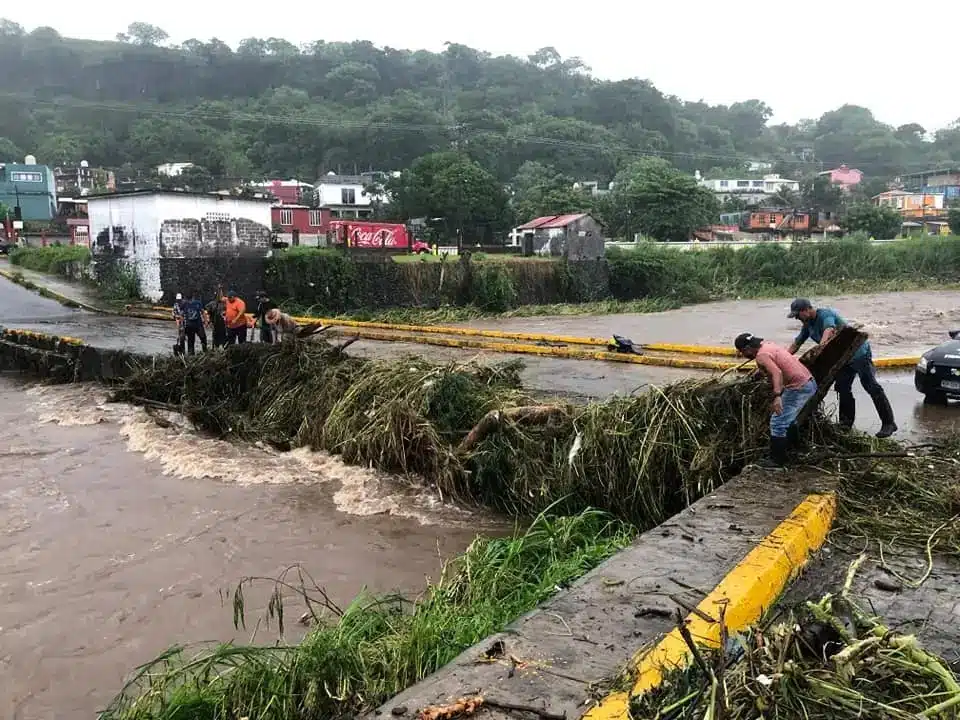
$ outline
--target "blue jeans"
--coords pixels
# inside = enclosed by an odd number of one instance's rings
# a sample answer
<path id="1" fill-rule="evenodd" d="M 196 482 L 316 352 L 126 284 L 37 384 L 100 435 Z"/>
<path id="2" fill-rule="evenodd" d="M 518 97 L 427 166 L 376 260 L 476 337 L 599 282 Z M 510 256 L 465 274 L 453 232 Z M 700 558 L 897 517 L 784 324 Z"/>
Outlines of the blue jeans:
<path id="1" fill-rule="evenodd" d="M 840 370 L 836 377 L 835 388 L 840 397 L 847 396 L 852 398 L 852 388 L 854 379 L 858 377 L 865 391 L 872 397 L 883 393 L 882 388 L 877 380 L 875 367 L 872 358 L 872 350 L 868 348 L 862 357 L 854 359 Z"/>
<path id="2" fill-rule="evenodd" d="M 781 397 L 783 409 L 780 414 L 771 413 L 770 422 L 770 428 L 771 436 L 775 438 L 787 438 L 788 429 L 794 422 L 807 401 L 817 392 L 817 386 L 816 381 L 812 379 L 798 389 L 784 389 Z"/>

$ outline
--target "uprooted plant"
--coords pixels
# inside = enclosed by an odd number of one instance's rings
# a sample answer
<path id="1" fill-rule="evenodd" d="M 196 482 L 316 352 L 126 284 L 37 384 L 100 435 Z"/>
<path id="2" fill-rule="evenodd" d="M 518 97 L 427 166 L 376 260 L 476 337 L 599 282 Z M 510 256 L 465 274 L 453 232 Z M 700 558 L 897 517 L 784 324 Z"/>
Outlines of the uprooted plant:
<path id="1" fill-rule="evenodd" d="M 731 637 L 720 648 L 706 649 L 688 641 L 693 660 L 688 668 L 668 673 L 660 686 L 631 700 L 630 716 L 639 720 L 695 720 L 721 718 L 735 720 L 774 717 L 784 720 L 853 720 L 863 718 L 911 719 L 956 717 L 960 704 L 960 678 L 943 659 L 923 649 L 916 637 L 895 632 L 857 606 L 849 597 L 850 585 L 862 558 L 851 566 L 844 588 L 837 594 L 828 594 L 818 602 L 809 601 L 786 614 Z"/>

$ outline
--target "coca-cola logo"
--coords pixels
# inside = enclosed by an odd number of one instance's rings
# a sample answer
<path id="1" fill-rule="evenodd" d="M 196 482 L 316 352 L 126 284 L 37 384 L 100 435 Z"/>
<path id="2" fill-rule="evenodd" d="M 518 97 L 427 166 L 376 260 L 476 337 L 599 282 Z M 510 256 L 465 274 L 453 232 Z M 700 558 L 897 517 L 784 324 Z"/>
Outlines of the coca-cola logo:
<path id="1" fill-rule="evenodd" d="M 351 243 L 357 246 L 374 246 L 393 247 L 397 245 L 397 241 L 393 230 L 384 228 L 375 230 L 367 230 L 359 228 L 354 228 L 351 232 Z"/>

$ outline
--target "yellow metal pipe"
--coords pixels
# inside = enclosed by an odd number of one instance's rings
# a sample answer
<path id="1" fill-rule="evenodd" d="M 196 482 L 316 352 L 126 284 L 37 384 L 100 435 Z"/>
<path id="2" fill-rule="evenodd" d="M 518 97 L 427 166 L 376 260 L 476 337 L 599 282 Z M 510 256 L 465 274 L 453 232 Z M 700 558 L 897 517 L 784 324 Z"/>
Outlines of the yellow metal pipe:
<path id="1" fill-rule="evenodd" d="M 479 339 L 456 338 L 369 331 L 363 328 L 355 328 L 351 330 L 341 330 L 337 334 L 345 336 L 353 336 L 376 341 L 407 342 L 444 347 L 484 350 L 502 353 L 528 354 L 546 357 L 555 357 L 575 359 L 604 361 L 654 366 L 711 370 L 720 371 L 739 367 L 740 363 L 734 361 L 699 358 L 673 357 L 653 355 L 640 355 L 522 343 L 488 341 Z M 750 371 L 756 367 L 752 363 L 742 366 L 742 371 Z"/>

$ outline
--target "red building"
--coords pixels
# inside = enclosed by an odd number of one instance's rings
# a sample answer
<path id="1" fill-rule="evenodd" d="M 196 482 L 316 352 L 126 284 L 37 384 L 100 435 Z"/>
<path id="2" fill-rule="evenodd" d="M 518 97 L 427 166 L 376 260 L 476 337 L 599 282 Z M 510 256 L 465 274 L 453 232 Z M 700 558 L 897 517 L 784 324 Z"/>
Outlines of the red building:
<path id="1" fill-rule="evenodd" d="M 272 206 L 271 211 L 272 224 L 278 236 L 278 240 L 293 245 L 322 245 L 329 227 L 331 218 L 329 209 L 313 208 L 306 205 L 279 203 Z"/>
<path id="2" fill-rule="evenodd" d="M 286 205 L 296 205 L 303 202 L 305 195 L 309 197 L 313 195 L 315 186 L 293 179 L 291 180 L 268 180 L 263 183 L 255 184 L 254 187 L 267 192 L 273 195 L 277 202 Z"/>

